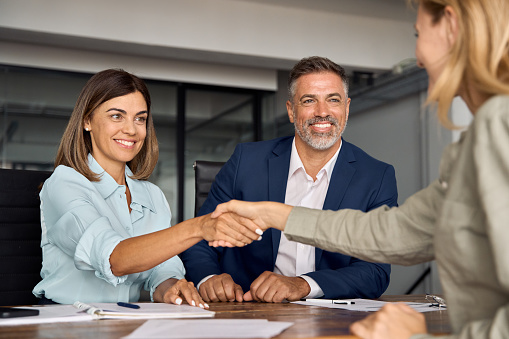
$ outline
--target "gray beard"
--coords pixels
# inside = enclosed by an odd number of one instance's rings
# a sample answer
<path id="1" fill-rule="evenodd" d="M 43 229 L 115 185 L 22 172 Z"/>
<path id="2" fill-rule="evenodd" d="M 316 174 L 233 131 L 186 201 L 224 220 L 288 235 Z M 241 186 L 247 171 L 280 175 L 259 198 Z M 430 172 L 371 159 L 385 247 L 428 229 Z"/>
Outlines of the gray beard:
<path id="1" fill-rule="evenodd" d="M 298 128 L 295 115 L 294 116 L 294 127 L 297 134 L 304 142 L 314 149 L 319 150 L 326 150 L 332 147 L 341 137 L 342 133 L 346 127 L 346 121 L 343 130 L 341 130 L 337 119 L 330 117 L 309 119 L 303 123 L 302 128 Z M 312 131 L 310 127 L 313 124 L 320 122 L 329 122 L 336 128 L 332 131 L 325 133 L 317 133 Z"/>

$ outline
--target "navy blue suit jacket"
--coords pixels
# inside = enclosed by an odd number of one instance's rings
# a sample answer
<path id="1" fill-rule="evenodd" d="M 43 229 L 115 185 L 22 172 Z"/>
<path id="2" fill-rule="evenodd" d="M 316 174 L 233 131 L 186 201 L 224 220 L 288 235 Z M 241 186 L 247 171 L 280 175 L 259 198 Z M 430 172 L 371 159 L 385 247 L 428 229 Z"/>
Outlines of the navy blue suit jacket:
<path id="1" fill-rule="evenodd" d="M 289 168 L 293 137 L 285 137 L 267 141 L 239 144 L 231 157 L 219 172 L 204 204 L 200 210 L 199 215 L 207 214 L 213 211 L 218 204 L 234 199 L 248 201 L 269 201 L 284 202 Z M 397 206 L 397 191 L 394 167 L 373 158 L 359 148 L 343 140 L 343 144 L 334 168 L 324 204 L 323 209 L 334 210 L 347 208 L 368 211 L 383 205 Z M 244 292 L 248 291 L 252 282 L 264 271 L 273 271 L 278 251 L 281 234 L 278 230 L 270 229 L 265 232 L 261 241 L 255 241 L 251 244 L 241 248 L 212 248 L 204 240 L 181 254 L 186 270 L 187 279 L 197 284 L 208 275 L 226 273 L 230 274 L 235 282 L 241 286 Z M 370 263 L 348 256 L 315 248 L 315 271 L 305 274 L 317 282 L 324 293 L 324 298 L 377 298 L 387 289 L 390 277 L 390 265 Z"/>

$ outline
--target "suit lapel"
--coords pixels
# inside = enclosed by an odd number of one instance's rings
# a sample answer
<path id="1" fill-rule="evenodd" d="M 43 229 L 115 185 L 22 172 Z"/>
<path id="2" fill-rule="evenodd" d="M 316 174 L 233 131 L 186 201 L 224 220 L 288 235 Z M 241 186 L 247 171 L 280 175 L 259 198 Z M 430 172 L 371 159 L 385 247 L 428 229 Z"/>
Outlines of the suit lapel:
<path id="1" fill-rule="evenodd" d="M 341 150 L 339 154 L 331 176 L 331 180 L 323 206 L 323 210 L 339 210 L 346 193 L 346 191 L 356 171 L 355 167 L 351 163 L 355 162 L 356 160 L 351 148 L 350 144 L 342 140 Z M 317 270 L 323 250 L 316 248 L 315 255 L 315 265 Z"/>
<path id="2" fill-rule="evenodd" d="M 287 184 L 289 167 L 290 163 L 291 149 L 293 138 L 288 138 L 283 140 L 274 147 L 272 154 L 268 161 L 269 181 L 269 200 L 272 201 L 284 203 L 285 199 L 286 189 Z M 272 264 L 274 268 L 281 236 L 281 231 L 271 228 L 272 246 L 272 252 L 273 256 Z"/>

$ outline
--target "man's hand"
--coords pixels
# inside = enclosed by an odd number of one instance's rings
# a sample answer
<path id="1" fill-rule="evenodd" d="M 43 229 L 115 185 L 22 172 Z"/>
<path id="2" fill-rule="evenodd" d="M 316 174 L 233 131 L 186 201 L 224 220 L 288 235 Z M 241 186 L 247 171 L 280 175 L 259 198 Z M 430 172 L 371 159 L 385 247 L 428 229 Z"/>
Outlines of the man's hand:
<path id="1" fill-rule="evenodd" d="M 247 225 L 254 232 L 257 228 L 263 231 L 269 228 L 273 228 L 284 231 L 288 216 L 290 213 L 293 207 L 282 203 L 265 201 L 261 202 L 251 202 L 235 200 L 231 200 L 227 202 L 217 205 L 215 210 L 210 217 L 215 218 L 224 213 L 231 212 L 253 221 L 254 228 Z"/>
<path id="2" fill-rule="evenodd" d="M 207 242 L 220 242 L 221 246 L 234 247 L 232 246 L 242 247 L 258 239 L 260 235 L 251 230 L 258 228 L 251 220 L 232 213 L 224 213 L 215 218 L 211 218 L 210 214 L 200 217 L 202 236 Z"/>
<path id="3" fill-rule="evenodd" d="M 352 334 L 364 339 L 407 339 L 416 334 L 427 333 L 426 326 L 423 314 L 416 311 L 407 305 L 402 303 L 390 303 L 381 308 L 382 309 L 360 321 L 354 323 L 349 327 Z"/>
<path id="4" fill-rule="evenodd" d="M 229 301 L 234 301 L 243 302 L 243 291 L 240 285 L 235 283 L 232 278 L 229 274 L 224 273 L 220 275 L 216 275 L 211 277 L 200 285 L 199 292 L 201 296 L 206 302 Z"/>
<path id="5" fill-rule="evenodd" d="M 250 289 L 244 296 L 244 300 L 247 301 L 254 300 L 264 302 L 282 302 L 283 300 L 294 301 L 299 300 L 309 294 L 311 289 L 308 283 L 303 278 L 297 277 L 288 277 L 271 272 L 265 271 L 251 284 Z"/>
<path id="6" fill-rule="evenodd" d="M 183 302 L 183 298 L 189 305 L 198 306 L 202 308 L 210 308 L 203 300 L 200 296 L 193 283 L 188 281 L 184 279 L 179 280 L 171 278 L 166 280 L 159 284 L 154 292 L 153 297 L 156 302 L 161 302 L 175 304 L 179 305 Z"/>

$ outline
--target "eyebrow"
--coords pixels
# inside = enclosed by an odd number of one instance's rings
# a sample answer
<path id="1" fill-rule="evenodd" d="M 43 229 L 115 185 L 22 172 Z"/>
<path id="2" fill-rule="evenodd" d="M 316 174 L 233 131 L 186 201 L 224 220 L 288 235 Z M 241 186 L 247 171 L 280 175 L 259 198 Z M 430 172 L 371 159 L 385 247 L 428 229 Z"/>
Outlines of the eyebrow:
<path id="1" fill-rule="evenodd" d="M 340 93 L 336 92 L 335 93 L 331 93 L 327 94 L 326 98 L 334 97 L 335 96 L 339 96 L 340 98 L 344 98 L 343 97 Z M 301 96 L 300 99 L 301 101 L 304 98 L 308 97 L 311 98 L 317 98 L 317 95 L 313 94 L 305 94 Z"/>
<path id="2" fill-rule="evenodd" d="M 106 111 L 106 112 L 115 111 L 117 111 L 124 114 L 128 114 L 127 113 L 125 110 L 117 108 L 111 108 Z M 135 114 L 137 115 L 146 114 L 148 114 L 148 111 L 146 110 L 142 111 L 139 112 Z"/>

